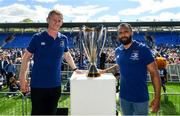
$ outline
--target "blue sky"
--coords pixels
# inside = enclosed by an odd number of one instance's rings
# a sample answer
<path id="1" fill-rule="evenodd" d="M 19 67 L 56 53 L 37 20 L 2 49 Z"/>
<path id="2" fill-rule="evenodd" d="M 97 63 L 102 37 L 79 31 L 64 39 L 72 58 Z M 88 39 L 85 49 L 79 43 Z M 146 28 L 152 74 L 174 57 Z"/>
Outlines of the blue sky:
<path id="1" fill-rule="evenodd" d="M 43 22 L 47 21 L 45 20 L 49 11 L 53 9 L 57 9 L 61 11 L 63 13 L 64 17 L 64 22 L 108 22 L 131 21 L 168 21 L 172 20 L 176 21 L 180 21 L 180 4 L 179 0 L 0 0 L 0 22 L 19 22 L 26 18 L 30 18 L 31 19 L 35 22 Z"/>

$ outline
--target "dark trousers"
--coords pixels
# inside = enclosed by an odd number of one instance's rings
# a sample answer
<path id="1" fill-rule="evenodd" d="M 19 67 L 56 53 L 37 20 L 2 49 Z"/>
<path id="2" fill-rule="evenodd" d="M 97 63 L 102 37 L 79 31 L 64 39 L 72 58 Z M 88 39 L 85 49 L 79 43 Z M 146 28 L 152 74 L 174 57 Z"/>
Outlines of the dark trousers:
<path id="1" fill-rule="evenodd" d="M 32 109 L 31 114 L 34 115 L 55 115 L 57 111 L 58 100 L 59 100 L 61 93 L 61 87 L 49 88 L 32 88 L 31 86 L 31 95 Z"/>
<path id="2" fill-rule="evenodd" d="M 11 79 L 14 75 L 12 72 L 8 72 L 6 76 L 7 86 L 8 88 L 10 85 L 10 77 Z"/>

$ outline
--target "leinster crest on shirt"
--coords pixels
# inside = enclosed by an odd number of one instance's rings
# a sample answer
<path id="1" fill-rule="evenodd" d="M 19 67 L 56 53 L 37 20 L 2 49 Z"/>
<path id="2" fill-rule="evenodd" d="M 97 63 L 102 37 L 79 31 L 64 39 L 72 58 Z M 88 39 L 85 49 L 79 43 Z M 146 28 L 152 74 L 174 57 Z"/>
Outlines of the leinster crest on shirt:
<path id="1" fill-rule="evenodd" d="M 60 42 L 60 47 L 64 47 L 64 41 L 62 39 Z"/>
<path id="2" fill-rule="evenodd" d="M 139 51 L 138 50 L 134 50 L 131 54 L 130 59 L 133 60 L 139 60 Z"/>

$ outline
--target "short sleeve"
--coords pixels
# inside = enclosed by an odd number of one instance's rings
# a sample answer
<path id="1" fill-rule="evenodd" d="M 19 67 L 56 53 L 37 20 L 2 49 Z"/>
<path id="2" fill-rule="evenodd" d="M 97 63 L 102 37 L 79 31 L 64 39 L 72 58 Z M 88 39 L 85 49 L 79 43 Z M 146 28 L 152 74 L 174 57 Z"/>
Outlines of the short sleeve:
<path id="1" fill-rule="evenodd" d="M 67 36 L 65 39 L 65 47 L 64 52 L 68 52 L 69 48 L 69 44 Z"/>
<path id="2" fill-rule="evenodd" d="M 37 35 L 33 35 L 33 36 L 30 42 L 28 48 L 27 46 L 27 50 L 31 53 L 34 53 L 36 49 L 36 41 Z"/>
<path id="3" fill-rule="evenodd" d="M 155 61 L 154 60 L 152 53 L 149 48 L 148 49 L 145 45 L 143 48 L 142 54 L 143 52 L 143 57 L 142 57 L 145 64 L 146 65 L 147 65 L 151 63 Z"/>
<path id="4" fill-rule="evenodd" d="M 117 65 L 118 63 L 118 53 L 119 51 L 117 47 L 115 50 L 115 59 Z"/>

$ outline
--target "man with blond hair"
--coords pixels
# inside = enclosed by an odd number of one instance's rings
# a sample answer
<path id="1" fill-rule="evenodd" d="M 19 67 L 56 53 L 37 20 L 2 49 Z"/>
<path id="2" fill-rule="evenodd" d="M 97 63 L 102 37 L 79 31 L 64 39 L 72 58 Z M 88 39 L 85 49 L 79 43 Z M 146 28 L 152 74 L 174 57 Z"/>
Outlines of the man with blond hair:
<path id="1" fill-rule="evenodd" d="M 47 31 L 41 32 L 34 35 L 26 51 L 23 56 L 20 73 L 20 79 L 21 91 L 25 93 L 29 91 L 28 83 L 26 79 L 27 72 L 28 70 L 29 62 L 32 56 L 33 56 L 33 60 L 34 62 L 32 70 L 32 74 L 30 83 L 31 91 L 32 112 L 30 113 L 33 115 L 55 115 L 57 111 L 56 110 L 59 98 L 60 98 L 61 92 L 61 63 L 63 55 L 65 59 L 70 66 L 73 70 L 73 71 L 80 72 L 77 68 L 70 53 L 69 52 L 67 37 L 61 33 L 59 32 L 58 32 L 63 23 L 63 16 L 61 12 L 57 10 L 53 10 L 49 12 L 47 19 L 48 27 Z"/>

